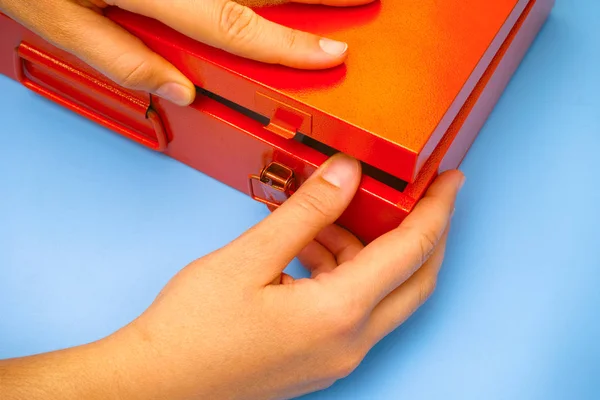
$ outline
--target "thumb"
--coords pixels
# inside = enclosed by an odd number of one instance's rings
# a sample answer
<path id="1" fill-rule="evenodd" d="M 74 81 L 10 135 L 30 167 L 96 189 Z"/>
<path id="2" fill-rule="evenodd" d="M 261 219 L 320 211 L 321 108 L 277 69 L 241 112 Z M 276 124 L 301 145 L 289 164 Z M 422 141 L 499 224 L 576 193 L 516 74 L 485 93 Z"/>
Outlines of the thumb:
<path id="1" fill-rule="evenodd" d="M 185 0 L 174 2 L 158 0 L 106 0 L 107 3 L 158 20 L 183 34 L 203 43 L 242 57 L 266 63 L 279 64 L 300 69 L 322 69 L 337 66 L 345 61 L 348 46 L 344 43 L 324 38 L 277 24 L 260 16 L 243 3 L 254 4 L 258 2 L 264 5 L 281 3 L 281 0 L 242 0 L 238 2 L 231 0 Z"/>
<path id="2" fill-rule="evenodd" d="M 360 164 L 354 159 L 339 153 L 328 160 L 283 204 L 265 219 L 232 243 L 247 260 L 253 260 L 242 268 L 247 272 L 248 268 L 255 269 L 251 275 L 257 277 L 265 284 L 274 281 L 302 249 L 316 237 L 319 232 L 336 221 L 348 206 L 355 194 L 359 184 L 361 175 Z"/>

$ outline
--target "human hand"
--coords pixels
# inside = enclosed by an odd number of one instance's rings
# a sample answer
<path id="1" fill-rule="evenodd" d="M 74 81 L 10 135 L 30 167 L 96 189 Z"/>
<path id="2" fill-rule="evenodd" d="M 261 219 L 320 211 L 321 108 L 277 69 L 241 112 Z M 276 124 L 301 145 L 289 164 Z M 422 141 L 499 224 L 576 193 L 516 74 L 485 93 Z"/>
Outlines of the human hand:
<path id="1" fill-rule="evenodd" d="M 171 280 L 148 309 L 130 324 L 106 338 L 86 345 L 29 357 L 0 361 L 0 391 L 7 400 L 25 398 L 32 400 L 53 398 L 70 399 L 184 400 L 201 399 L 276 399 L 293 397 L 325 388 L 351 372 L 376 343 L 406 320 L 432 294 L 444 255 L 445 244 L 456 195 L 464 178 L 458 171 L 445 172 L 433 183 L 427 194 L 399 227 L 364 247 L 354 236 L 334 224 L 354 196 L 360 180 L 360 164 L 345 156 L 335 156 L 315 172 L 290 199 L 260 223 L 223 248 L 191 263 Z M 296 255 L 311 272 L 311 278 L 295 280 L 282 272 Z"/>
<path id="2" fill-rule="evenodd" d="M 287 201 L 259 224 L 225 247 L 190 264 L 171 280 L 147 311 L 131 324 L 108 339 L 106 354 L 118 354 L 118 360 L 109 365 L 121 365 L 118 382 L 129 382 L 121 387 L 120 398 L 151 399 L 271 399 L 288 398 L 325 388 L 348 374 L 356 367 L 372 346 L 406 320 L 432 294 L 443 258 L 447 233 L 456 195 L 464 177 L 457 171 L 448 172 L 439 177 L 415 209 L 398 228 L 364 247 L 353 235 L 333 224 L 350 202 L 359 184 L 360 165 L 349 157 L 335 156 L 322 167 Z M 295 280 L 281 271 L 297 256 L 311 272 L 311 278 Z"/>
<path id="3" fill-rule="evenodd" d="M 240 56 L 267 63 L 273 63 L 301 69 L 321 69 L 335 66 L 344 62 L 347 52 L 347 45 L 276 24 L 257 15 L 250 7 L 279 4 L 288 0 L 205 0 L 201 1 L 187 0 L 162 1 L 158 0 L 0 0 L 0 10 L 53 44 L 73 54 L 118 84 L 127 88 L 149 92 L 181 105 L 188 105 L 195 99 L 195 86 L 179 71 L 163 58 L 150 50 L 138 39 L 104 16 L 101 11 L 108 6 L 114 6 L 155 19 L 196 40 Z M 320 3 L 333 6 L 350 6 L 368 3 L 373 0 L 293 0 L 302 3 Z"/>

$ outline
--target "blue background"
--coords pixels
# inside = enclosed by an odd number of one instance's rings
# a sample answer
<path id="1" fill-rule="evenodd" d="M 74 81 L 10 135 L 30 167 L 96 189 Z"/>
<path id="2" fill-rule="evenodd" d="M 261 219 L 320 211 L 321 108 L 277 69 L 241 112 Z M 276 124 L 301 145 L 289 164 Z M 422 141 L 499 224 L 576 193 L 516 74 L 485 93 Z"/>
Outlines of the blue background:
<path id="1" fill-rule="evenodd" d="M 598 158 L 600 138 L 600 3 L 596 0 L 559 0 L 556 8 L 461 167 L 469 179 L 459 199 L 445 262 L 436 294 L 414 317 L 373 349 L 359 369 L 327 391 L 308 396 L 312 399 L 420 399 L 443 398 L 478 399 L 582 399 L 600 398 L 600 194 Z M 100 338 L 121 327 L 145 309 L 168 279 L 188 262 L 227 243 L 266 215 L 264 207 L 219 183 L 168 158 L 146 150 L 32 94 L 6 78 L 0 76 L 0 142 L 4 146 L 0 159 L 0 358 L 25 355 L 76 345 Z"/>

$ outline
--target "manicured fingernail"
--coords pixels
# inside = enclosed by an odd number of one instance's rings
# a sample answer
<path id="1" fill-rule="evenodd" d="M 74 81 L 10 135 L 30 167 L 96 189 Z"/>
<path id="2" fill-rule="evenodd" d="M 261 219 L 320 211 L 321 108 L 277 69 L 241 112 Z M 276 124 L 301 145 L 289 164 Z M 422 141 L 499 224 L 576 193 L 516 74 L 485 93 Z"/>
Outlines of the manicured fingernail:
<path id="1" fill-rule="evenodd" d="M 170 82 L 162 85 L 156 92 L 157 95 L 170 101 L 176 104 L 184 106 L 190 104 L 192 100 L 193 96 L 189 88 L 185 86 L 178 83 Z"/>
<path id="2" fill-rule="evenodd" d="M 340 154 L 331 158 L 325 166 L 321 175 L 324 180 L 339 188 L 352 184 L 355 179 L 357 179 L 358 171 L 358 162 L 352 158 Z"/>
<path id="3" fill-rule="evenodd" d="M 337 57 L 343 55 L 347 51 L 348 47 L 346 43 L 335 41 L 330 39 L 322 38 L 319 43 L 322 50 L 329 55 Z"/>
<path id="4" fill-rule="evenodd" d="M 466 181 L 466 176 L 465 178 L 464 174 L 459 184 L 459 192 L 462 189 Z"/>

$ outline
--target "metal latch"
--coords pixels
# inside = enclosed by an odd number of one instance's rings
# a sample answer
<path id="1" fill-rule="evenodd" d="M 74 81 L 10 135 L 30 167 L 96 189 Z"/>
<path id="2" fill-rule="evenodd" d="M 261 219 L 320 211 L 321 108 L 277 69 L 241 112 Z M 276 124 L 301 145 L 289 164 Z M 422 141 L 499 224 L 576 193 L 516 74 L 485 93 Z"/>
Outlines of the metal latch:
<path id="1" fill-rule="evenodd" d="M 309 136 L 312 132 L 312 116 L 305 112 L 268 96 L 256 91 L 255 100 L 256 111 L 262 115 L 270 118 L 269 124 L 264 128 L 269 131 L 278 135 L 286 139 L 293 139 L 298 132 Z"/>
<path id="2" fill-rule="evenodd" d="M 295 188 L 295 180 L 294 171 L 290 168 L 282 164 L 276 162 L 272 162 L 264 168 L 259 175 L 251 175 L 249 179 L 250 190 L 250 194 L 253 199 L 274 208 L 279 207 L 291 194 Z M 262 195 L 257 193 L 259 190 L 262 191 Z"/>

